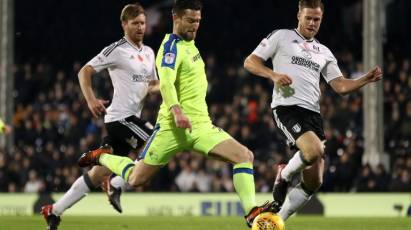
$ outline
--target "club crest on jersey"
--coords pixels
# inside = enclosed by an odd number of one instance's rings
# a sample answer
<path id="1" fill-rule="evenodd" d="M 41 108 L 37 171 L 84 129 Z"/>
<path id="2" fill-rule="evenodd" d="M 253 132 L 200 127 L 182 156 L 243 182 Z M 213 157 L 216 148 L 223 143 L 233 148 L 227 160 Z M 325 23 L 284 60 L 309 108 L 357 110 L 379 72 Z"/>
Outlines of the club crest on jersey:
<path id="1" fill-rule="evenodd" d="M 301 127 L 298 123 L 296 124 L 292 127 L 292 128 L 295 133 L 297 133 L 301 132 Z"/>
<path id="2" fill-rule="evenodd" d="M 173 53 L 166 53 L 164 56 L 164 62 L 167 64 L 173 64 L 175 60 L 175 54 Z"/>

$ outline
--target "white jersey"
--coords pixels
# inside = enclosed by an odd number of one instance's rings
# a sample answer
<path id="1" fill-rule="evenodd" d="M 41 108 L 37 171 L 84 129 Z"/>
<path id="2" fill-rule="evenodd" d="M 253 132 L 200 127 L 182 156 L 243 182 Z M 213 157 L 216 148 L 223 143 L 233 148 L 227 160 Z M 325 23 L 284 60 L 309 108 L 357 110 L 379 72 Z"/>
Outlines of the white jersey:
<path id="1" fill-rule="evenodd" d="M 110 106 L 106 109 L 107 113 L 104 119 L 105 123 L 120 120 L 133 115 L 140 117 L 143 106 L 143 101 L 148 92 L 149 81 L 158 79 L 155 67 L 155 56 L 153 51 L 150 47 L 143 45 L 139 48 L 134 45 L 125 38 L 122 39 L 103 49 L 101 53 L 100 53 L 87 63 L 98 72 L 107 68 L 113 85 L 114 91 L 112 100 Z"/>
<path id="2" fill-rule="evenodd" d="M 272 58 L 273 71 L 275 72 L 289 75 L 292 79 L 293 83 L 288 86 L 274 86 L 271 107 L 296 105 L 320 113 L 320 107 L 319 103 L 321 91 L 319 86 L 321 73 L 327 83 L 336 78 L 343 76 L 337 64 L 337 60 L 328 48 L 314 39 L 308 40 L 298 33 L 296 29 L 293 30 L 281 29 L 272 32 L 268 37 L 263 39 L 256 49 L 252 53 L 265 60 Z"/>

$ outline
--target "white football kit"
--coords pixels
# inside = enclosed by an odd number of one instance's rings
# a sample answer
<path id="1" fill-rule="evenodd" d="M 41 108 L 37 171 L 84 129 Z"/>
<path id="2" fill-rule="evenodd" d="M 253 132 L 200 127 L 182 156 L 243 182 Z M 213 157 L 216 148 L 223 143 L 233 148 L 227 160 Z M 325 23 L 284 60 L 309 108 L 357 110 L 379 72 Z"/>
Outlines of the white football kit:
<path id="1" fill-rule="evenodd" d="M 100 53 L 87 63 L 98 72 L 107 68 L 113 85 L 114 90 L 112 102 L 108 108 L 104 119 L 105 123 L 116 121 L 132 116 L 140 117 L 143 106 L 143 101 L 148 92 L 149 84 L 150 81 L 158 79 L 155 67 L 155 55 L 153 51 L 150 47 L 143 45 L 139 48 L 123 37 L 122 39 L 103 49 Z"/>
<path id="2" fill-rule="evenodd" d="M 257 48 L 252 53 L 264 60 L 271 58 L 274 72 L 285 74 L 289 75 L 292 79 L 293 83 L 288 86 L 275 86 L 273 92 L 271 107 L 296 105 L 320 113 L 320 108 L 319 102 L 321 93 L 319 85 L 321 74 L 322 74 L 327 83 L 336 78 L 343 76 L 337 64 L 337 60 L 328 48 L 314 39 L 310 40 L 305 39 L 296 29 L 292 30 L 284 29 L 274 31 L 260 42 Z"/>

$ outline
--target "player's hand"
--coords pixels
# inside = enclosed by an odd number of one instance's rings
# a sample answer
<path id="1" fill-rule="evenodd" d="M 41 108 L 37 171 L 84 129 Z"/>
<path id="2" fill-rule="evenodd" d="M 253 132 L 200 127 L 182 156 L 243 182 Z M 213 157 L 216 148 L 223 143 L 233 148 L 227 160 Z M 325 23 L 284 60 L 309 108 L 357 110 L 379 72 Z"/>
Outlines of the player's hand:
<path id="1" fill-rule="evenodd" d="M 374 82 L 378 81 L 382 79 L 382 71 L 380 67 L 378 66 L 375 67 L 368 72 L 365 77 L 366 77 L 368 83 L 369 82 Z"/>
<path id="2" fill-rule="evenodd" d="M 96 118 L 106 113 L 106 111 L 105 104 L 106 106 L 109 102 L 108 100 L 94 99 L 89 101 L 88 100 L 88 105 L 89 109 L 95 118 Z"/>
<path id="3" fill-rule="evenodd" d="M 279 85 L 282 86 L 286 86 L 292 84 L 292 78 L 286 74 L 274 73 L 273 74 L 271 78 L 274 82 L 274 83 Z"/>
<path id="4" fill-rule="evenodd" d="M 177 128 L 180 128 L 189 129 L 190 133 L 192 132 L 192 127 L 191 122 L 188 117 L 187 117 L 183 114 L 178 114 L 180 115 L 175 115 L 174 118 L 176 125 Z"/>
<path id="5" fill-rule="evenodd" d="M 177 128 L 189 129 L 190 133 L 192 132 L 192 127 L 191 122 L 187 116 L 183 113 L 180 107 L 181 106 L 176 105 L 171 108 L 171 112 L 172 112 L 174 116 L 174 120 Z"/>

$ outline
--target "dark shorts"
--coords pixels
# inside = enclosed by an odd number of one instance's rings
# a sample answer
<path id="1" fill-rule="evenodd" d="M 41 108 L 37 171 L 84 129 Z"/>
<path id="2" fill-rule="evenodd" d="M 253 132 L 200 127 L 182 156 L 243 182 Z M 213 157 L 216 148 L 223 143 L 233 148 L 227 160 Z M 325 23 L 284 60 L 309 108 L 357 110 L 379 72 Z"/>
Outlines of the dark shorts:
<path id="1" fill-rule="evenodd" d="M 145 142 L 149 139 L 153 131 L 152 125 L 148 122 L 144 120 L 140 119 L 135 116 L 131 116 L 124 119 L 112 122 L 106 123 L 105 124 L 108 134 L 105 138 L 104 136 L 102 145 L 107 144 L 113 147 L 114 154 L 118 155 L 125 156 L 129 154 L 131 150 L 137 149 L 143 146 Z"/>
<path id="2" fill-rule="evenodd" d="M 321 116 L 319 113 L 297 106 L 278 106 L 273 109 L 273 118 L 275 123 L 287 140 L 287 145 L 291 147 L 295 147 L 297 139 L 303 134 L 308 131 L 312 131 L 318 136 L 321 141 L 325 140 L 325 137 L 323 127 L 323 121 Z"/>

